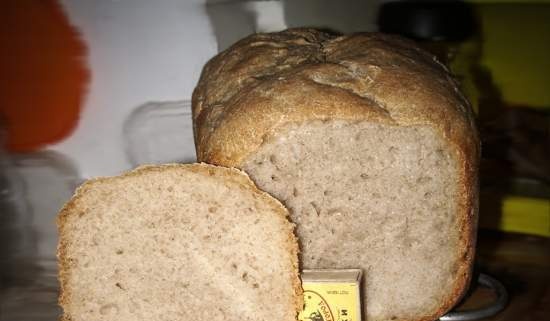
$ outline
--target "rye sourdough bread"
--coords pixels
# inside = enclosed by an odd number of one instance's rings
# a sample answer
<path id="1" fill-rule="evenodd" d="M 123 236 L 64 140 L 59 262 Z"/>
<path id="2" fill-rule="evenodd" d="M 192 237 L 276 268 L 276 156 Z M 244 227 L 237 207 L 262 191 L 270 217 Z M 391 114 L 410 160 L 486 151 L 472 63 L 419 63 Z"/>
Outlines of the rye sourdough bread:
<path id="1" fill-rule="evenodd" d="M 229 169 L 202 164 L 188 165 L 171 165 L 142 167 L 121 176 L 91 180 L 80 187 L 71 201 L 63 208 L 58 217 L 60 240 L 58 251 L 61 288 L 60 304 L 65 312 L 62 320 L 81 321 L 99 320 L 110 321 L 235 320 L 294 321 L 302 301 L 297 259 L 298 248 L 286 210 L 277 200 L 258 190 L 246 175 L 235 169 Z"/>
<path id="2" fill-rule="evenodd" d="M 363 288 L 365 315 L 369 321 L 396 320 L 434 320 L 453 307 L 463 295 L 469 283 L 474 252 L 477 217 L 479 143 L 471 109 L 448 70 L 432 56 L 408 40 L 381 34 L 355 34 L 337 37 L 311 29 L 290 29 L 282 32 L 249 36 L 207 62 L 193 97 L 193 112 L 196 148 L 199 160 L 220 165 L 237 167 L 246 171 L 260 188 L 281 200 L 290 211 L 291 218 L 297 225 L 297 233 L 301 247 L 303 268 L 362 268 L 365 273 Z"/>

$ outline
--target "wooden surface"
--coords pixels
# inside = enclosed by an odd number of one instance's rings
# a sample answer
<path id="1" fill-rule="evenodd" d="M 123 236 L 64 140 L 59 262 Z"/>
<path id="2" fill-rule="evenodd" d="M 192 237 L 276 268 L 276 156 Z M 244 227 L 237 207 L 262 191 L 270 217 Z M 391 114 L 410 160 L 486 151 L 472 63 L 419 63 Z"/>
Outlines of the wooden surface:
<path id="1" fill-rule="evenodd" d="M 507 234 L 485 231 L 479 231 L 476 263 L 476 270 L 490 275 L 502 282 L 508 291 L 510 298 L 508 306 L 502 312 L 495 316 L 483 320 L 514 321 L 550 321 L 550 238 L 535 237 L 515 234 Z M 486 289 L 474 286 L 458 310 L 463 310 L 482 306 L 494 298 L 492 292 Z"/>

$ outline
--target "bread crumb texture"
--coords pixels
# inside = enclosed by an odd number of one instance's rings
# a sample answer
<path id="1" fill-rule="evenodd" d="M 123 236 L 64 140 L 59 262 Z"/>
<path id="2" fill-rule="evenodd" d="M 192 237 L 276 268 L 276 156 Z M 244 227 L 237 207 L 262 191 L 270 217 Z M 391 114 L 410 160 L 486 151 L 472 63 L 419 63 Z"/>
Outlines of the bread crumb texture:
<path id="1" fill-rule="evenodd" d="M 297 244 L 293 232 L 294 226 L 286 219 L 287 212 L 279 202 L 257 189 L 245 174 L 235 169 L 228 169 L 202 164 L 189 165 L 172 165 L 143 167 L 122 176 L 92 180 L 80 187 L 73 199 L 64 207 L 58 218 L 60 237 L 58 252 L 62 293 L 60 300 L 65 319 L 74 321 L 105 320 L 131 321 L 140 320 L 288 320 L 293 321 L 302 302 L 297 269 Z"/>
<path id="2" fill-rule="evenodd" d="M 368 320 L 389 320 L 394 316 L 400 319 L 436 310 L 452 288 L 460 258 L 457 253 L 459 232 L 456 228 L 456 202 L 448 201 L 456 197 L 456 160 L 442 139 L 430 128 L 398 127 L 369 123 L 315 122 L 287 126 L 277 139 L 263 145 L 244 167 L 260 187 L 269 191 L 290 209 L 292 219 L 296 224 L 302 251 L 301 260 L 304 268 L 362 268 L 365 272 L 363 295 Z"/>

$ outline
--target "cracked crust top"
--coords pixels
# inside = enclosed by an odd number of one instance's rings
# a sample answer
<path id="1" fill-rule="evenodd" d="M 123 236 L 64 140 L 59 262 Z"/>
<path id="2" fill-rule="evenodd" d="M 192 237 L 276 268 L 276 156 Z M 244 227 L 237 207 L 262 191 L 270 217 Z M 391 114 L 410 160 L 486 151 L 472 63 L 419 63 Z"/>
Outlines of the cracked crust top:
<path id="1" fill-rule="evenodd" d="M 208 62 L 204 68 L 199 82 L 193 94 L 193 114 L 195 138 L 198 158 L 229 166 L 239 166 L 246 157 L 256 150 L 270 133 L 283 124 L 296 121 L 337 119 L 355 121 L 367 120 L 404 126 L 426 124 L 438 128 L 443 136 L 469 153 L 477 154 L 478 150 L 477 135 L 469 104 L 459 90 L 456 82 L 445 68 L 433 56 L 418 48 L 413 42 L 397 37 L 374 33 L 355 34 L 337 37 L 312 29 L 291 29 L 278 33 L 252 35 L 240 41 Z M 232 135 L 237 127 L 243 135 Z"/>

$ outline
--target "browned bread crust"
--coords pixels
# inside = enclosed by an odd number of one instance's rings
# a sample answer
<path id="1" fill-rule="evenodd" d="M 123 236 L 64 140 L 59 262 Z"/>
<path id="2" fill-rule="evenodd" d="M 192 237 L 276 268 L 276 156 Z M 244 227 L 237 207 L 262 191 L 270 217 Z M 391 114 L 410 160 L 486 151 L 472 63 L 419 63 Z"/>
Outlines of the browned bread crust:
<path id="1" fill-rule="evenodd" d="M 477 175 L 480 151 L 480 146 L 471 108 L 447 69 L 432 56 L 410 41 L 397 37 L 374 33 L 368 33 L 334 36 L 312 29 L 292 29 L 277 33 L 251 35 L 211 59 L 206 65 L 193 95 L 193 118 L 197 154 L 200 161 L 227 166 L 242 167 L 244 161 L 285 124 L 313 120 L 369 121 L 400 126 L 426 125 L 434 128 L 458 153 L 459 176 L 458 225 L 460 229 L 459 254 L 462 258 L 450 297 L 443 302 L 437 311 L 415 320 L 433 320 L 450 309 L 461 299 L 469 284 L 474 254 L 478 207 L 478 186 Z"/>

